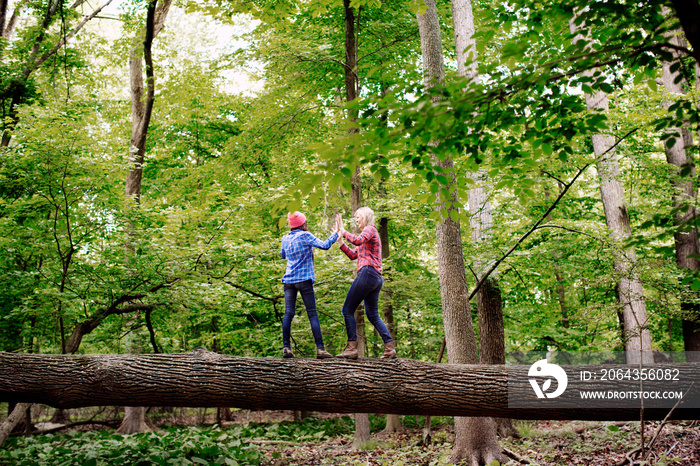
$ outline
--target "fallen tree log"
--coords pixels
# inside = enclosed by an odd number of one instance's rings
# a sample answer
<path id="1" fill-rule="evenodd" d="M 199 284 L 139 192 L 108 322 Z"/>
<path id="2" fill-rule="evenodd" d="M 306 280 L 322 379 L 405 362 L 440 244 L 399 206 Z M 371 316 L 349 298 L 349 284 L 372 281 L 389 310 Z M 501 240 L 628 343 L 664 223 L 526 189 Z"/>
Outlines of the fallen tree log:
<path id="1" fill-rule="evenodd" d="M 72 408 L 103 405 L 128 406 L 232 407 L 256 410 L 307 410 L 338 413 L 372 412 L 370 413 L 505 417 L 521 419 L 639 420 L 639 407 L 599 408 L 599 403 L 581 400 L 568 407 L 559 407 L 554 400 L 538 400 L 526 378 L 517 384 L 509 383 L 516 373 L 527 375 L 527 366 L 437 364 L 406 359 L 386 360 L 377 359 L 331 360 L 234 357 L 221 355 L 204 350 L 184 354 L 116 355 L 51 355 L 0 353 L 0 401 L 40 403 L 59 408 Z M 700 419 L 697 397 L 673 410 L 670 419 Z M 690 362 L 680 374 L 683 381 L 700 381 L 700 364 Z M 644 419 L 663 419 L 671 409 L 649 409 L 647 404 Z M 533 402 L 524 407 L 513 407 L 512 399 L 529 398 Z M 575 366 L 577 370 L 594 369 L 587 366 Z"/>

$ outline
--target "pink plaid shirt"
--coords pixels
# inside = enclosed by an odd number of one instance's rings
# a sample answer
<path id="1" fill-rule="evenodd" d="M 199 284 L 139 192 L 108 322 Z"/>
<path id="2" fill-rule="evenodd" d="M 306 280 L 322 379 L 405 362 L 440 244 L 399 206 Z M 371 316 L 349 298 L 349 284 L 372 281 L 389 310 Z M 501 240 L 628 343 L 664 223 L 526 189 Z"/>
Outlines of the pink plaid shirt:
<path id="1" fill-rule="evenodd" d="M 353 235 L 345 230 L 343 237 L 358 248 L 351 249 L 343 243 L 340 248 L 351 260 L 358 260 L 357 267 L 358 271 L 363 267 L 369 265 L 382 274 L 381 247 L 381 242 L 376 226 L 370 225 L 365 227 L 359 236 Z"/>

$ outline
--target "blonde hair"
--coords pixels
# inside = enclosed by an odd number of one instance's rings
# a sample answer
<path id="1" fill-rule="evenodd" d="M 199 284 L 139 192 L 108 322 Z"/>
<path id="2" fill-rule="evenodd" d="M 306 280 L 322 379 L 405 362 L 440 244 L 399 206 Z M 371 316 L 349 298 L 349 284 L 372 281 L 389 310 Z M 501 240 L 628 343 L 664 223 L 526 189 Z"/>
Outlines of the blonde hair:
<path id="1" fill-rule="evenodd" d="M 356 214 L 359 214 L 362 219 L 365 226 L 374 225 L 375 218 L 374 213 L 369 207 L 362 207 L 356 210 Z"/>

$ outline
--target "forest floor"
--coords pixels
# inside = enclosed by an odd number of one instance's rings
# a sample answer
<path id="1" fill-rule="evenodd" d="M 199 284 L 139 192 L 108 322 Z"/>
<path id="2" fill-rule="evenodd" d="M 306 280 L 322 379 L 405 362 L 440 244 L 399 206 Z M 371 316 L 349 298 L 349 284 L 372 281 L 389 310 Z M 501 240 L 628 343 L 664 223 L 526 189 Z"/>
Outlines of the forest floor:
<path id="1" fill-rule="evenodd" d="M 499 439 L 501 446 L 521 459 L 508 464 L 555 465 L 623 465 L 626 457 L 634 458 L 634 466 L 642 464 L 696 466 L 700 465 L 700 426 L 696 423 L 675 421 L 664 424 L 652 446 L 646 448 L 644 460 L 633 452 L 640 447 L 640 422 L 618 423 L 582 421 L 516 421 L 516 427 L 522 438 Z M 428 446 L 419 445 L 422 437 L 422 429 L 407 429 L 399 433 L 386 434 L 382 432 L 373 433 L 366 449 L 352 451 L 352 436 L 340 437 L 316 444 L 293 444 L 261 445 L 265 451 L 261 464 L 273 466 L 292 465 L 423 465 L 428 466 L 446 464 L 454 441 L 453 426 L 448 423 L 432 428 L 433 442 Z M 659 428 L 661 422 L 646 422 L 645 427 L 645 445 L 649 444 Z"/>
<path id="2" fill-rule="evenodd" d="M 117 459 L 123 464 L 227 464 L 277 466 L 329 465 L 374 466 L 436 466 L 448 464 L 454 441 L 453 419 L 448 417 L 432 417 L 431 445 L 421 445 L 423 416 L 403 416 L 404 431 L 396 433 L 383 433 L 385 417 L 370 415 L 371 437 L 365 448 L 353 451 L 354 422 L 348 415 L 317 413 L 301 421 L 295 421 L 292 411 L 260 411 L 232 410 L 232 420 L 216 425 L 216 410 L 185 408 L 149 414 L 159 428 L 159 434 L 137 434 L 131 439 L 113 434 L 120 416 L 116 408 L 102 408 L 99 412 L 86 409 L 73 413 L 74 418 L 88 419 L 103 415 L 105 423 L 79 422 L 46 434 L 54 426 L 46 421 L 51 412 L 35 412 L 36 427 L 44 431 L 29 437 L 15 437 L 0 448 L 0 466 L 61 464 L 75 466 L 116 464 Z M 510 461 L 510 465 L 526 464 L 546 466 L 590 465 L 595 466 L 622 465 L 626 457 L 634 458 L 633 465 L 669 465 L 700 466 L 700 423 L 680 421 L 644 423 L 645 456 L 632 456 L 641 444 L 640 422 L 546 421 L 514 421 L 520 438 L 500 438 L 500 446 L 521 461 Z"/>

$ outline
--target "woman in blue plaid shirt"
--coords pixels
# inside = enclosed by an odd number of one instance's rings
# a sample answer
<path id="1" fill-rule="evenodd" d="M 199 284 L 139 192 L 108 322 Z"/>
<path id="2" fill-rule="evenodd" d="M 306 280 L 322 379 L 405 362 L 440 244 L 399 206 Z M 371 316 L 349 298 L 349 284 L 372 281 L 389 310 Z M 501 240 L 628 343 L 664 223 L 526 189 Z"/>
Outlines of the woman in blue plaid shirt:
<path id="1" fill-rule="evenodd" d="M 323 359 L 334 357 L 325 350 L 319 321 L 316 309 L 315 295 L 313 287 L 315 277 L 312 247 L 328 250 L 338 238 L 338 233 L 334 231 L 326 241 L 321 241 L 308 231 L 306 216 L 299 212 L 287 214 L 291 231 L 282 238 L 281 257 L 287 260 L 286 271 L 282 279 L 285 295 L 285 312 L 282 325 L 283 331 L 283 358 L 294 358 L 291 348 L 291 325 L 295 312 L 296 299 L 299 292 L 305 305 L 317 349 L 317 359 Z"/>

